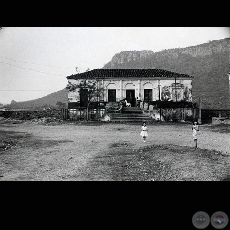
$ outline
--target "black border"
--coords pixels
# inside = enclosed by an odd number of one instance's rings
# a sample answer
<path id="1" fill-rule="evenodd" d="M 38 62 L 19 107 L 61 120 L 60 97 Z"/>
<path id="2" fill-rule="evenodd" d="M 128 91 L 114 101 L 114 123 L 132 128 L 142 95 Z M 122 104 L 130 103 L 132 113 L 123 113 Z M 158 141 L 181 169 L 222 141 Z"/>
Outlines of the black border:
<path id="1" fill-rule="evenodd" d="M 40 1 L 31 3 L 27 2 L 17 2 L 11 3 L 6 1 L 1 3 L 0 26 L 23 26 L 25 27 L 30 26 L 37 27 L 43 26 L 52 27 L 73 27 L 77 26 L 84 27 L 100 26 L 105 27 L 112 27 L 116 26 L 127 27 L 139 26 L 143 27 L 160 26 L 197 26 L 201 27 L 206 26 L 229 26 L 229 12 L 227 2 L 222 2 L 218 3 L 198 1 L 189 2 L 173 1 L 138 2 L 112 1 L 107 2 L 101 1 L 61 2 L 44 2 Z"/>

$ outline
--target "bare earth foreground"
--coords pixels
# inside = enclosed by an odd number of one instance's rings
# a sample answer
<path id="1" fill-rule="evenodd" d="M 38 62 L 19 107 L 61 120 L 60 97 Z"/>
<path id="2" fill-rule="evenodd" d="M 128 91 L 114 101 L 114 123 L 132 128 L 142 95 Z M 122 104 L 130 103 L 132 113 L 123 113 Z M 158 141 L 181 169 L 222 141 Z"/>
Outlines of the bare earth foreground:
<path id="1" fill-rule="evenodd" d="M 84 123 L 66 123 L 55 125 L 47 125 L 37 124 L 30 122 L 19 123 L 0 122 L 0 180 L 3 181 L 58 181 L 62 180 L 91 181 L 171 181 L 179 180 L 186 181 L 188 180 L 197 181 L 207 180 L 212 181 L 230 180 L 230 137 L 229 130 L 222 127 L 206 125 L 200 126 L 200 130 L 198 138 L 198 149 L 194 151 L 192 135 L 191 124 L 148 124 L 149 136 L 145 144 L 141 139 L 140 134 L 141 124 Z"/>

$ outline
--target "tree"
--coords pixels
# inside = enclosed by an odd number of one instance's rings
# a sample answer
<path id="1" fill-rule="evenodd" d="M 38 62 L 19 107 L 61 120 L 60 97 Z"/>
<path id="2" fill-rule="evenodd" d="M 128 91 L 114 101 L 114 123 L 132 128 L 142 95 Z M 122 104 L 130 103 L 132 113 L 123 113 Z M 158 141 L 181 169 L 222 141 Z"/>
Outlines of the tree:
<path id="1" fill-rule="evenodd" d="M 75 84 L 73 84 L 70 82 L 69 81 L 65 89 L 69 91 L 70 92 L 72 92 L 76 90 L 77 89 L 77 85 Z"/>
<path id="2" fill-rule="evenodd" d="M 77 90 L 78 89 L 86 89 L 88 90 L 87 94 L 88 94 L 87 102 L 89 105 L 93 103 L 94 102 L 100 101 L 101 99 L 103 100 L 104 93 L 104 89 L 101 84 L 101 83 L 98 79 L 94 80 L 82 79 L 84 80 L 81 80 L 76 84 L 69 82 L 68 83 L 66 87 L 66 88 L 69 92 L 73 92 Z"/>
<path id="3" fill-rule="evenodd" d="M 79 90 L 80 93 L 82 88 L 87 90 L 87 119 L 88 117 L 88 111 L 89 107 L 94 107 L 95 103 L 97 108 L 99 107 L 99 102 L 104 99 L 104 89 L 99 79 L 92 80 L 86 79 L 82 79 L 84 80 L 81 80 L 76 84 L 69 82 L 66 88 L 69 92 L 73 92 L 77 90 Z"/>
<path id="4" fill-rule="evenodd" d="M 11 104 L 16 104 L 17 102 L 13 100 L 12 99 Z"/>
<path id="5" fill-rule="evenodd" d="M 61 108 L 65 108 L 66 106 L 66 104 L 62 102 L 58 101 L 56 104 L 57 107 L 61 109 Z"/>

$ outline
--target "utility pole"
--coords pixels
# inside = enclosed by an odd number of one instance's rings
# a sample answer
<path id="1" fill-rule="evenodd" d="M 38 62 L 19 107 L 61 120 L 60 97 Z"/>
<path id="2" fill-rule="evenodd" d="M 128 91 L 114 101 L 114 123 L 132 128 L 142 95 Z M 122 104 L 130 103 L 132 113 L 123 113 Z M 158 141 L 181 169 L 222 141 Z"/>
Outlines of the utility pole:
<path id="1" fill-rule="evenodd" d="M 198 124 L 202 124 L 201 115 L 201 100 L 199 96 L 199 113 L 198 120 Z"/>
<path id="2" fill-rule="evenodd" d="M 177 93 L 176 80 L 176 73 L 175 76 L 175 92 L 176 106 L 176 121 L 178 117 L 178 111 L 177 98 Z"/>
<path id="3" fill-rule="evenodd" d="M 176 82 L 176 74 L 175 77 L 175 92 L 176 104 L 177 102 L 177 95 Z"/>
<path id="4" fill-rule="evenodd" d="M 96 107 L 97 114 L 96 112 L 97 116 L 97 120 L 99 121 L 100 108 L 99 105 L 99 93 L 98 82 L 98 78 L 96 79 L 97 83 L 97 109 Z"/>
<path id="5" fill-rule="evenodd" d="M 160 92 L 160 88 L 161 84 L 160 86 L 160 80 L 158 80 L 158 84 L 159 92 L 159 97 L 160 111 L 160 122 L 161 120 L 161 99 Z"/>

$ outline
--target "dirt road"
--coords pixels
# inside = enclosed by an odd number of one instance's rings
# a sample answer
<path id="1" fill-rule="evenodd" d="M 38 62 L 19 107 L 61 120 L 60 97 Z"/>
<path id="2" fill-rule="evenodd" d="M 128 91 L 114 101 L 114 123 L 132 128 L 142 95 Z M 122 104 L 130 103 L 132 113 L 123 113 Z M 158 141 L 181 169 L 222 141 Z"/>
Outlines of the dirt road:
<path id="1" fill-rule="evenodd" d="M 152 144 L 163 145 L 167 144 L 192 147 L 193 143 L 191 125 L 189 124 L 182 124 L 178 125 L 172 124 L 166 124 L 162 125 L 158 124 L 148 125 L 149 132 L 149 136 L 146 143 L 142 142 L 140 135 L 141 124 L 100 124 L 67 124 L 51 126 L 31 124 L 0 124 L 0 131 L 2 134 L 1 138 L 7 137 L 8 139 L 12 136 L 17 135 L 17 144 L 8 150 L 0 152 L 0 180 L 50 180 L 76 180 L 78 181 L 87 180 L 87 172 L 88 162 L 93 160 L 96 156 L 111 149 L 112 146 L 117 143 L 123 143 L 128 145 L 129 150 L 135 150 Z M 198 138 L 198 148 L 212 150 L 220 151 L 224 154 L 230 156 L 230 140 L 229 133 L 212 132 L 209 126 L 200 126 L 200 130 Z M 105 174 L 99 180 L 110 180 L 110 176 Z M 102 167 L 101 164 L 96 167 Z"/>

